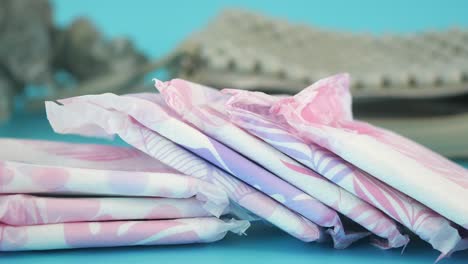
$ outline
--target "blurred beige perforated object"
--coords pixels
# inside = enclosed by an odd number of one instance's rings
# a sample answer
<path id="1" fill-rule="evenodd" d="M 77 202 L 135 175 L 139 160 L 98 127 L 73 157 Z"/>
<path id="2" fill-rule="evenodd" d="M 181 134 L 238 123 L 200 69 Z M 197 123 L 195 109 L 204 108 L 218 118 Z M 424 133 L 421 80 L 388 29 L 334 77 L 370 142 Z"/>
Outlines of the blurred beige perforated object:
<path id="1" fill-rule="evenodd" d="M 173 75 L 187 74 L 191 79 L 219 87 L 232 87 L 280 93 L 295 93 L 316 80 L 340 72 L 349 72 L 353 80 L 352 86 L 354 98 L 402 97 L 407 98 L 446 96 L 468 92 L 468 31 L 455 29 L 445 31 L 379 36 L 364 34 L 323 30 L 313 27 L 270 18 L 251 12 L 239 10 L 227 10 L 217 17 L 203 30 L 196 33 L 186 42 L 199 47 L 199 57 L 195 63 L 196 67 L 186 67 L 191 63 L 179 64 L 173 67 Z"/>
<path id="2" fill-rule="evenodd" d="M 166 57 L 142 64 L 133 71 L 118 75 L 104 76 L 101 80 L 83 84 L 89 90 L 116 90 L 106 86 L 119 86 L 144 75 L 160 68 L 168 69 L 171 77 L 180 77 L 221 88 L 226 87 L 265 91 L 272 93 L 295 93 L 317 80 L 339 72 L 347 72 L 351 73 L 353 95 L 357 100 L 371 98 L 437 98 L 468 93 L 468 30 L 455 29 L 443 31 L 406 34 L 376 35 L 325 30 L 302 24 L 295 24 L 282 20 L 239 9 L 229 9 L 222 12 L 202 30 L 195 32 Z"/>

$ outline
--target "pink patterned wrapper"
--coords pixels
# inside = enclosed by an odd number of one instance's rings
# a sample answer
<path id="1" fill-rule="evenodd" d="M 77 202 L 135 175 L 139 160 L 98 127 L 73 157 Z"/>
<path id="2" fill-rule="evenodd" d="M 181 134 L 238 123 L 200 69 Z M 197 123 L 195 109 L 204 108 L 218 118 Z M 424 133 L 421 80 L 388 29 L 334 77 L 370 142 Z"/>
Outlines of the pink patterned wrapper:
<path id="1" fill-rule="evenodd" d="M 220 215 L 230 203 L 227 194 L 216 186 L 207 182 L 181 174 L 167 173 L 119 171 L 86 169 L 66 167 L 50 166 L 11 161 L 0 161 L 0 194 L 33 194 L 54 195 L 123 196 L 156 197 L 173 198 L 188 198 L 195 197 L 204 203 L 204 208 L 216 216 Z"/>
<path id="2" fill-rule="evenodd" d="M 331 151 L 382 181 L 428 206 L 435 211 L 463 227 L 468 229 L 468 208 L 462 201 L 468 201 L 468 170 L 456 164 L 420 145 L 394 133 L 371 125 L 367 123 L 352 120 L 351 97 L 349 91 L 349 78 L 348 74 L 343 74 L 324 79 L 312 85 L 293 97 L 280 100 L 271 110 L 280 115 L 302 136 Z"/>
<path id="3" fill-rule="evenodd" d="M 332 152 L 308 141 L 302 139 L 294 133 L 288 131 L 292 130 L 284 120 L 270 113 L 268 109 L 281 99 L 261 93 L 256 93 L 231 89 L 224 91 L 233 95 L 230 99 L 227 106 L 231 115 L 231 120 L 248 131 L 276 148 L 356 195 L 381 210 L 429 243 L 436 249 L 442 252 L 442 256 L 449 255 L 453 250 L 462 249 L 466 241 L 463 241 L 456 228 L 452 227 L 450 222 L 424 205 L 376 179 L 367 173 L 347 162 Z"/>
<path id="4" fill-rule="evenodd" d="M 213 216 L 203 207 L 204 203 L 194 198 L 180 199 L 163 198 L 103 197 L 46 197 L 19 194 L 15 195 L 0 195 L 0 224 L 15 226 L 37 225 L 76 222 L 88 222 L 126 220 L 146 220 L 187 218 L 204 217 Z"/>
<path id="5" fill-rule="evenodd" d="M 301 197 L 317 198 L 321 202 L 350 218 L 379 237 L 387 239 L 389 241 L 379 241 L 379 245 L 383 247 L 399 247 L 405 245 L 409 239 L 398 231 L 397 225 L 388 217 L 380 211 L 342 188 L 334 184 L 321 175 L 305 167 L 268 144 L 249 134 L 231 123 L 225 106 L 230 96 L 208 87 L 178 79 L 163 83 L 156 80 L 156 86 L 163 96 L 169 106 L 186 120 L 207 134 L 232 148 L 276 174 L 280 178 L 285 180 L 306 192 L 301 194 Z M 336 212 L 321 204 L 314 204 L 314 208 L 299 208 L 298 212 L 322 226 L 328 226 L 335 225 L 338 230 L 342 229 L 341 223 Z M 352 241 L 339 233 L 335 233 L 335 243 L 344 247 Z M 286 194 L 282 196 L 285 205 L 291 208 L 296 208 L 294 202 L 294 196 Z M 263 189 L 264 185 L 271 185 L 268 181 L 263 185 L 257 184 Z M 330 223 L 323 219 L 334 221 Z M 286 199 L 293 198 L 291 202 Z M 305 213 L 302 209 L 310 211 Z"/>
<path id="6" fill-rule="evenodd" d="M 212 183 L 226 191 L 231 199 L 242 207 L 266 220 L 292 235 L 304 241 L 314 241 L 322 238 L 322 231 L 313 223 L 299 215 L 294 213 L 269 197 L 238 180 L 231 175 L 202 159 L 185 149 L 139 123 L 134 116 L 138 113 L 154 121 L 159 117 L 158 113 L 137 106 L 152 104 L 146 100 L 133 97 L 106 94 L 98 96 L 85 96 L 61 101 L 62 106 L 49 102 L 45 103 L 49 120 L 55 131 L 59 133 L 74 133 L 89 136 L 107 136 L 117 134 L 126 142 L 156 159 L 181 172 Z M 186 135 L 179 135 L 180 131 L 175 127 L 169 126 L 173 133 L 188 141 L 192 141 L 197 145 L 197 140 Z"/>
<path id="7" fill-rule="evenodd" d="M 105 145 L 91 144 L 81 144 L 40 140 L 13 139 L 5 138 L 0 138 L 0 160 L 8 161 L 6 160 L 28 163 L 44 165 L 102 170 L 130 171 L 151 172 L 159 172 L 180 174 L 179 172 L 164 164 L 155 160 L 146 154 L 134 148 Z"/>
<path id="8" fill-rule="evenodd" d="M 55 249 L 62 249 L 100 247 L 137 246 L 146 245 L 161 245 L 203 243 L 213 242 L 221 239 L 230 231 L 241 235 L 249 226 L 249 222 L 244 220 L 233 220 L 226 222 L 213 217 L 205 218 L 191 218 L 171 220 L 127 221 L 92 222 L 52 224 L 29 226 L 10 226 L 0 224 L 0 251 L 50 250 Z"/>

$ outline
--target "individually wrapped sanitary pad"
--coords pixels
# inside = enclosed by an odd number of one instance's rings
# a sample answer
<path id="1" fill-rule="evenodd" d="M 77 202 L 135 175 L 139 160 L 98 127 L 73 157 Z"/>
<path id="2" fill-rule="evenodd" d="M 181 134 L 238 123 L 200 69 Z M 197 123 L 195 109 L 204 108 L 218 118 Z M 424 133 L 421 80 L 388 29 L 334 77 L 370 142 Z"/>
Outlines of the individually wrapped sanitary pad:
<path id="1" fill-rule="evenodd" d="M 151 157 L 144 153 L 136 149 L 128 147 L 120 147 L 107 145 L 87 144 L 81 144 L 51 141 L 18 139 L 0 138 L 0 160 L 9 161 L 14 161 L 41 165 L 45 165 L 102 170 L 133 171 L 148 172 L 181 173 L 164 164 L 156 161 Z"/>
<path id="2" fill-rule="evenodd" d="M 223 221 L 213 217 L 192 218 L 169 220 L 135 221 L 86 222 L 53 224 L 26 226 L 9 226 L 0 224 L 0 251 L 48 250 L 55 249 L 85 248 L 92 247 L 111 247 L 145 245 L 160 245 L 202 243 L 214 242 L 221 239 L 230 231 L 241 235 L 249 226 L 249 221 L 240 220 Z"/>
<path id="3" fill-rule="evenodd" d="M 204 208 L 204 203 L 194 198 L 181 199 L 165 198 L 121 197 L 47 197 L 19 194 L 15 195 L 0 195 L 0 223 L 13 226 L 19 226 L 79 222 L 130 220 L 178 219 L 183 218 L 208 217 L 213 215 Z"/>
<path id="4" fill-rule="evenodd" d="M 1 179 L 0 184 L 0 194 L 29 194 L 82 195 L 94 196 L 98 195 L 115 196 L 139 196 L 150 197 L 183 198 L 195 197 L 204 202 L 204 208 L 218 217 L 229 204 L 228 196 L 224 191 L 209 183 L 195 178 L 180 174 L 157 172 L 141 172 L 119 171 L 87 169 L 41 165 L 11 161 L 0 162 Z"/>

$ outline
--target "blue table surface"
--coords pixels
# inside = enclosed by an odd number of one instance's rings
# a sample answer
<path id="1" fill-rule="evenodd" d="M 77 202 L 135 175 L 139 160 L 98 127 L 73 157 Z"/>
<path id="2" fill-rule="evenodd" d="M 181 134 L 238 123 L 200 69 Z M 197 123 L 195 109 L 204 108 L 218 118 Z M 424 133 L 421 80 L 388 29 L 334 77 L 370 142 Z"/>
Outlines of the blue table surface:
<path id="1" fill-rule="evenodd" d="M 123 35 L 131 37 L 142 51 L 152 56 L 160 56 L 170 51 L 193 31 L 202 27 L 224 7 L 241 7 L 297 22 L 313 24 L 324 28 L 362 32 L 370 32 L 378 34 L 386 32 L 411 32 L 432 29 L 444 29 L 455 26 L 468 27 L 468 1 L 458 0 L 437 1 L 420 0 L 408 1 L 404 0 L 384 1 L 365 0 L 357 1 L 346 1 L 336 0 L 324 1 L 312 0 L 276 1 L 221 0 L 215 1 L 154 1 L 146 0 L 118 1 L 104 0 L 100 1 L 88 0 L 73 1 L 61 0 L 53 0 L 55 12 L 55 22 L 62 26 L 68 25 L 75 17 L 84 15 L 90 17 L 107 36 L 112 37 Z M 345 250 L 334 250 L 329 244 L 303 243 L 289 236 L 276 228 L 264 223 L 256 223 L 248 230 L 246 238 L 228 233 L 226 238 L 216 243 L 178 246 L 138 247 L 68 250 L 13 253 L 0 253 L 0 264 L 32 263 L 36 264 L 45 263 L 133 263 L 246 263 L 339 263 L 381 264 L 390 263 L 433 263 L 438 254 L 427 244 L 415 238 L 402 255 L 399 249 L 383 251 L 375 248 L 364 242 L 356 244 Z M 28 138 L 121 145 L 125 145 L 121 140 L 109 141 L 53 134 L 43 114 L 25 114 L 17 113 L 9 123 L 0 126 L 0 137 Z M 440 263 L 468 263 L 468 252 L 460 252 Z"/>

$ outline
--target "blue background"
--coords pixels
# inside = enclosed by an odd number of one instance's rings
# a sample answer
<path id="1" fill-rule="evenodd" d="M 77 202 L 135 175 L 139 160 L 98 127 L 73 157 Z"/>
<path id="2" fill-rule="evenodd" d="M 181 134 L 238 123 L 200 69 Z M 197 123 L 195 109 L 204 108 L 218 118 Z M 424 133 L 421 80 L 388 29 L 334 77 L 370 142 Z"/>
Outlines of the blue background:
<path id="1" fill-rule="evenodd" d="M 468 27 L 468 1 L 374 1 L 370 0 L 354 1 L 221 1 L 165 1 L 135 0 L 131 1 L 89 0 L 72 1 L 66 0 L 54 1 L 56 23 L 65 26 L 78 16 L 89 16 L 109 38 L 123 35 L 131 37 L 141 50 L 153 57 L 165 54 L 193 31 L 202 27 L 224 7 L 244 7 L 293 21 L 313 24 L 324 28 L 381 34 L 387 32 L 400 32 L 404 33 L 434 29 L 444 29 L 455 26 Z M 329 244 L 303 243 L 264 223 L 258 223 L 248 230 L 248 237 L 240 237 L 230 234 L 223 240 L 214 244 L 178 246 L 69 250 L 38 252 L 8 253 L 0 253 L 0 263 L 105 263 L 180 263 L 251 263 L 348 263 L 373 264 L 398 263 L 433 263 L 438 254 L 422 241 L 414 239 L 401 256 L 399 249 L 383 251 L 370 246 L 364 242 L 355 244 L 346 250 L 333 250 Z M 85 139 L 74 136 L 55 135 L 49 127 L 44 114 L 15 113 L 11 121 L 0 126 L 0 137 L 30 138 L 125 145 L 119 140 L 111 142 L 95 139 Z M 458 253 L 440 263 L 468 263 L 468 252 Z"/>
<path id="2" fill-rule="evenodd" d="M 78 16 L 88 16 L 110 37 L 125 35 L 134 39 L 139 47 L 145 52 L 153 56 L 165 54 L 193 31 L 201 28 L 222 9 L 228 7 L 239 7 L 253 10 L 276 17 L 285 18 L 291 21 L 311 24 L 325 28 L 361 32 L 383 33 L 388 32 L 410 32 L 437 29 L 443 29 L 455 26 L 468 26 L 468 2 L 461 0 L 414 0 L 410 1 L 400 0 L 385 1 L 365 0 L 329 0 L 325 1 L 313 0 L 303 0 L 277 1 L 259 0 L 255 1 L 243 0 L 231 1 L 227 0 L 217 1 L 200 0 L 194 1 L 179 1 L 127 0 L 122 1 L 102 0 L 83 0 L 75 1 L 61 0 L 55 2 L 56 22 L 61 25 L 67 25 Z"/>

